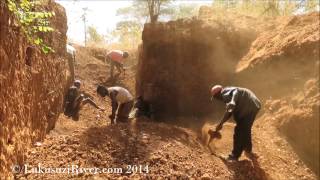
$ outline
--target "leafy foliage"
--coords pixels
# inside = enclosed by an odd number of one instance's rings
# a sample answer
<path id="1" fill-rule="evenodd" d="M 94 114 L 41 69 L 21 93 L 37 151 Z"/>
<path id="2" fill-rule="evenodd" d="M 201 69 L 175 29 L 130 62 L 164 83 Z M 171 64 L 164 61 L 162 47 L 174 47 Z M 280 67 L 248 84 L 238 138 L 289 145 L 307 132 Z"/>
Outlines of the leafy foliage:
<path id="1" fill-rule="evenodd" d="M 104 37 L 100 34 L 97 32 L 96 28 L 92 26 L 88 26 L 87 30 L 89 35 L 89 37 L 88 42 L 91 43 L 96 43 L 98 44 L 103 42 L 104 41 Z"/>
<path id="2" fill-rule="evenodd" d="M 266 0 L 262 1 L 250 0 L 214 0 L 212 5 L 215 10 L 219 11 L 231 11 L 238 12 L 244 14 L 256 16 L 283 16 L 295 14 L 300 13 L 306 13 L 317 10 L 319 7 L 319 0 Z"/>
<path id="3" fill-rule="evenodd" d="M 188 17 L 195 15 L 197 12 L 198 7 L 197 6 L 185 3 L 186 4 L 176 4 L 169 0 L 154 0 L 150 1 L 140 0 L 134 0 L 130 6 L 118 9 L 117 12 L 117 16 L 121 16 L 127 20 L 122 21 L 117 24 L 117 28 L 111 34 L 112 36 L 117 38 L 123 47 L 129 48 L 135 47 L 141 40 L 141 36 L 143 28 L 144 23 L 152 20 L 151 17 L 156 16 L 153 20 L 155 22 L 158 18 L 162 18 L 166 20 L 171 20 Z"/>
<path id="4" fill-rule="evenodd" d="M 132 0 L 132 5 L 128 7 L 118 9 L 117 14 L 119 16 L 124 16 L 124 17 L 134 21 L 138 21 L 142 24 L 148 21 L 153 21 L 158 19 L 161 15 L 164 16 L 172 15 L 174 11 L 174 6 L 172 6 L 171 0 L 147 0 L 149 1 L 143 0 L 134 0 L 133 2 Z M 153 18 L 154 20 L 151 19 Z"/>
<path id="5" fill-rule="evenodd" d="M 33 44 L 37 46 L 45 53 L 54 52 L 54 51 L 51 47 L 47 45 L 41 37 L 42 34 L 54 31 L 54 30 L 51 26 L 50 28 L 50 23 L 49 19 L 54 16 L 55 16 L 55 12 L 49 12 L 42 10 L 37 11 L 37 7 L 41 6 L 41 1 L 23 0 L 18 1 L 12 0 L 7 0 L 8 9 L 14 14 L 22 30 L 25 34 L 29 42 L 29 43 Z"/>
<path id="6" fill-rule="evenodd" d="M 150 22 L 152 23 L 157 22 L 158 19 L 160 14 L 166 9 L 162 8 L 162 6 L 168 5 L 170 2 L 170 0 L 150 0 L 146 1 L 142 0 L 139 0 L 139 1 L 147 4 L 149 14 Z"/>
<path id="7" fill-rule="evenodd" d="M 118 23 L 117 22 L 116 30 L 112 33 L 116 38 L 117 36 L 118 40 L 122 45 L 124 47 L 127 49 L 129 49 L 135 47 L 141 40 L 142 28 L 141 24 L 135 21 L 122 21 Z"/>
<path id="8" fill-rule="evenodd" d="M 197 14 L 199 9 L 199 5 L 184 3 L 183 4 L 179 4 L 175 6 L 172 7 L 172 11 L 173 10 L 169 18 L 173 20 L 183 18 L 187 18 L 198 15 Z"/>

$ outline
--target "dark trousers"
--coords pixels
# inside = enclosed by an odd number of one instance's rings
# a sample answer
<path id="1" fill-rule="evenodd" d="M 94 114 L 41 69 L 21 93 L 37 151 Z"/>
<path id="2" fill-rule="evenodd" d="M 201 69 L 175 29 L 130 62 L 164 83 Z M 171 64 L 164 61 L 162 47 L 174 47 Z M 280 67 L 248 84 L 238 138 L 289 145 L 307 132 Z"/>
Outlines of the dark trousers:
<path id="1" fill-rule="evenodd" d="M 126 122 L 128 119 L 130 113 L 133 107 L 133 103 L 134 105 L 133 101 L 128 101 L 130 102 L 120 104 L 117 114 L 117 123 L 118 121 L 122 122 Z"/>
<path id="2" fill-rule="evenodd" d="M 258 112 L 258 110 L 241 117 L 239 117 L 235 116 L 236 126 L 234 130 L 233 141 L 233 147 L 232 154 L 235 156 L 233 157 L 239 158 L 244 150 L 248 152 L 252 152 L 252 142 L 251 131 L 253 123 Z"/>
<path id="3" fill-rule="evenodd" d="M 77 97 L 73 103 L 68 106 L 68 113 L 69 111 L 68 115 L 69 117 L 71 116 L 73 120 L 78 121 L 79 119 L 79 113 L 82 107 L 87 104 L 90 104 L 95 107 L 96 106 L 94 102 L 89 98 L 85 98 L 82 94 L 81 96 Z"/>
<path id="4" fill-rule="evenodd" d="M 118 71 L 119 75 L 120 74 L 124 71 L 123 64 L 120 63 L 112 60 L 110 60 L 111 70 L 110 71 L 110 75 L 113 79 L 114 75 L 114 67 L 116 67 Z"/>

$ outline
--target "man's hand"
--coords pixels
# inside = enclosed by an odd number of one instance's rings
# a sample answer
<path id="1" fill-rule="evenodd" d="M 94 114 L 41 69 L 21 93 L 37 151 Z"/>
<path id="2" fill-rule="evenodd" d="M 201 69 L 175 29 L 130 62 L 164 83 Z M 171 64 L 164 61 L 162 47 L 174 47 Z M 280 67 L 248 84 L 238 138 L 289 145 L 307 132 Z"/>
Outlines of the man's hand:
<path id="1" fill-rule="evenodd" d="M 232 112 L 233 111 L 235 107 L 235 103 L 233 102 L 228 103 L 226 104 L 226 108 L 227 112 Z"/>
<path id="2" fill-rule="evenodd" d="M 219 124 L 218 124 L 216 128 L 216 132 L 220 131 L 222 129 L 223 125 L 221 123 Z"/>

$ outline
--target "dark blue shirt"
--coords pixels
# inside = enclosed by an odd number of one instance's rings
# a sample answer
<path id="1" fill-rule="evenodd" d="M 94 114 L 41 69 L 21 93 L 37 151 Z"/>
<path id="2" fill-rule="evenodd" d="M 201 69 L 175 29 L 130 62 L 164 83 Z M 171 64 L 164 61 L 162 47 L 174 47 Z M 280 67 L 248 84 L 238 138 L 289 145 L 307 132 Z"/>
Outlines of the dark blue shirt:
<path id="1" fill-rule="evenodd" d="M 244 88 L 236 87 L 225 87 L 221 92 L 223 102 L 227 104 L 227 103 L 231 103 L 235 104 L 235 107 L 233 111 L 234 112 L 234 116 L 239 117 L 237 118 L 243 117 L 251 113 L 257 112 L 261 107 L 261 103 L 259 99 L 257 98 L 253 92 L 248 89 Z"/>

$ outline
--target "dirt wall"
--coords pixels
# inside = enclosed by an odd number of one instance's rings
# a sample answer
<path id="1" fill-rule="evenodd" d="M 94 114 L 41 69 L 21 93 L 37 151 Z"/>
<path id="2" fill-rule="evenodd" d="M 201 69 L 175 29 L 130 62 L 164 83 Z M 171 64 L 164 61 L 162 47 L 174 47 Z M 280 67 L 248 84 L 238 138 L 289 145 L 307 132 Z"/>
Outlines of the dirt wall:
<path id="1" fill-rule="evenodd" d="M 320 105 L 319 94 L 320 36 L 319 13 L 312 13 L 310 14 L 282 18 L 276 28 L 261 33 L 253 43 L 247 55 L 242 58 L 237 65 L 235 83 L 240 86 L 244 86 L 253 90 L 265 102 L 265 108 L 263 108 L 268 115 L 270 121 L 274 121 L 279 130 L 287 139 L 301 159 L 313 169 L 315 173 L 319 175 L 319 103 Z"/>
<path id="2" fill-rule="evenodd" d="M 275 125 L 283 135 L 285 135 L 288 141 L 292 146 L 296 152 L 307 165 L 319 176 L 319 116 L 320 102 L 319 81 L 318 77 L 309 80 L 304 84 L 303 90 L 290 97 L 273 100 L 268 100 L 265 107 L 267 115 L 268 113 L 270 117 L 272 117 L 271 121 L 274 121 Z"/>
<path id="3" fill-rule="evenodd" d="M 161 118 L 161 116 L 177 116 L 181 115 L 190 116 L 197 116 L 205 114 L 212 110 L 209 91 L 212 85 L 216 83 L 223 84 L 231 78 L 238 60 L 246 53 L 251 43 L 255 38 L 255 34 L 249 31 L 238 29 L 232 25 L 228 25 L 217 22 L 207 23 L 201 20 L 193 19 L 173 21 L 167 23 L 145 24 L 142 37 L 143 43 L 140 49 L 140 60 L 138 64 L 137 82 L 136 86 L 137 94 L 152 102 L 156 117 Z"/>
<path id="4" fill-rule="evenodd" d="M 239 62 L 236 67 L 237 77 L 235 80 L 239 85 L 246 86 L 257 92 L 260 97 L 269 98 L 269 97 L 278 98 L 298 90 L 301 90 L 305 82 L 312 77 L 317 76 L 319 72 L 319 62 L 320 37 L 319 33 L 320 29 L 319 22 L 320 13 L 314 13 L 310 14 L 290 17 L 279 19 L 278 24 L 274 29 L 267 30 L 260 34 L 252 44 L 249 51 Z"/>
<path id="5" fill-rule="evenodd" d="M 1 1 L 0 6 L 0 83 L 0 166 L 0 170 L 1 178 L 12 177 L 11 165 L 18 164 L 22 165 L 25 159 L 25 153 L 28 147 L 37 141 L 41 141 L 45 136 L 46 132 L 53 128 L 56 120 L 59 115 L 67 80 L 66 65 L 64 60 L 66 48 L 66 35 L 67 27 L 65 9 L 53 2 L 49 1 L 45 9 L 54 11 L 56 15 L 52 20 L 52 25 L 55 31 L 47 35 L 46 38 L 51 46 L 56 50 L 54 54 L 44 55 L 41 51 L 29 44 L 21 30 L 16 24 L 14 18 L 7 8 L 6 3 Z"/>

